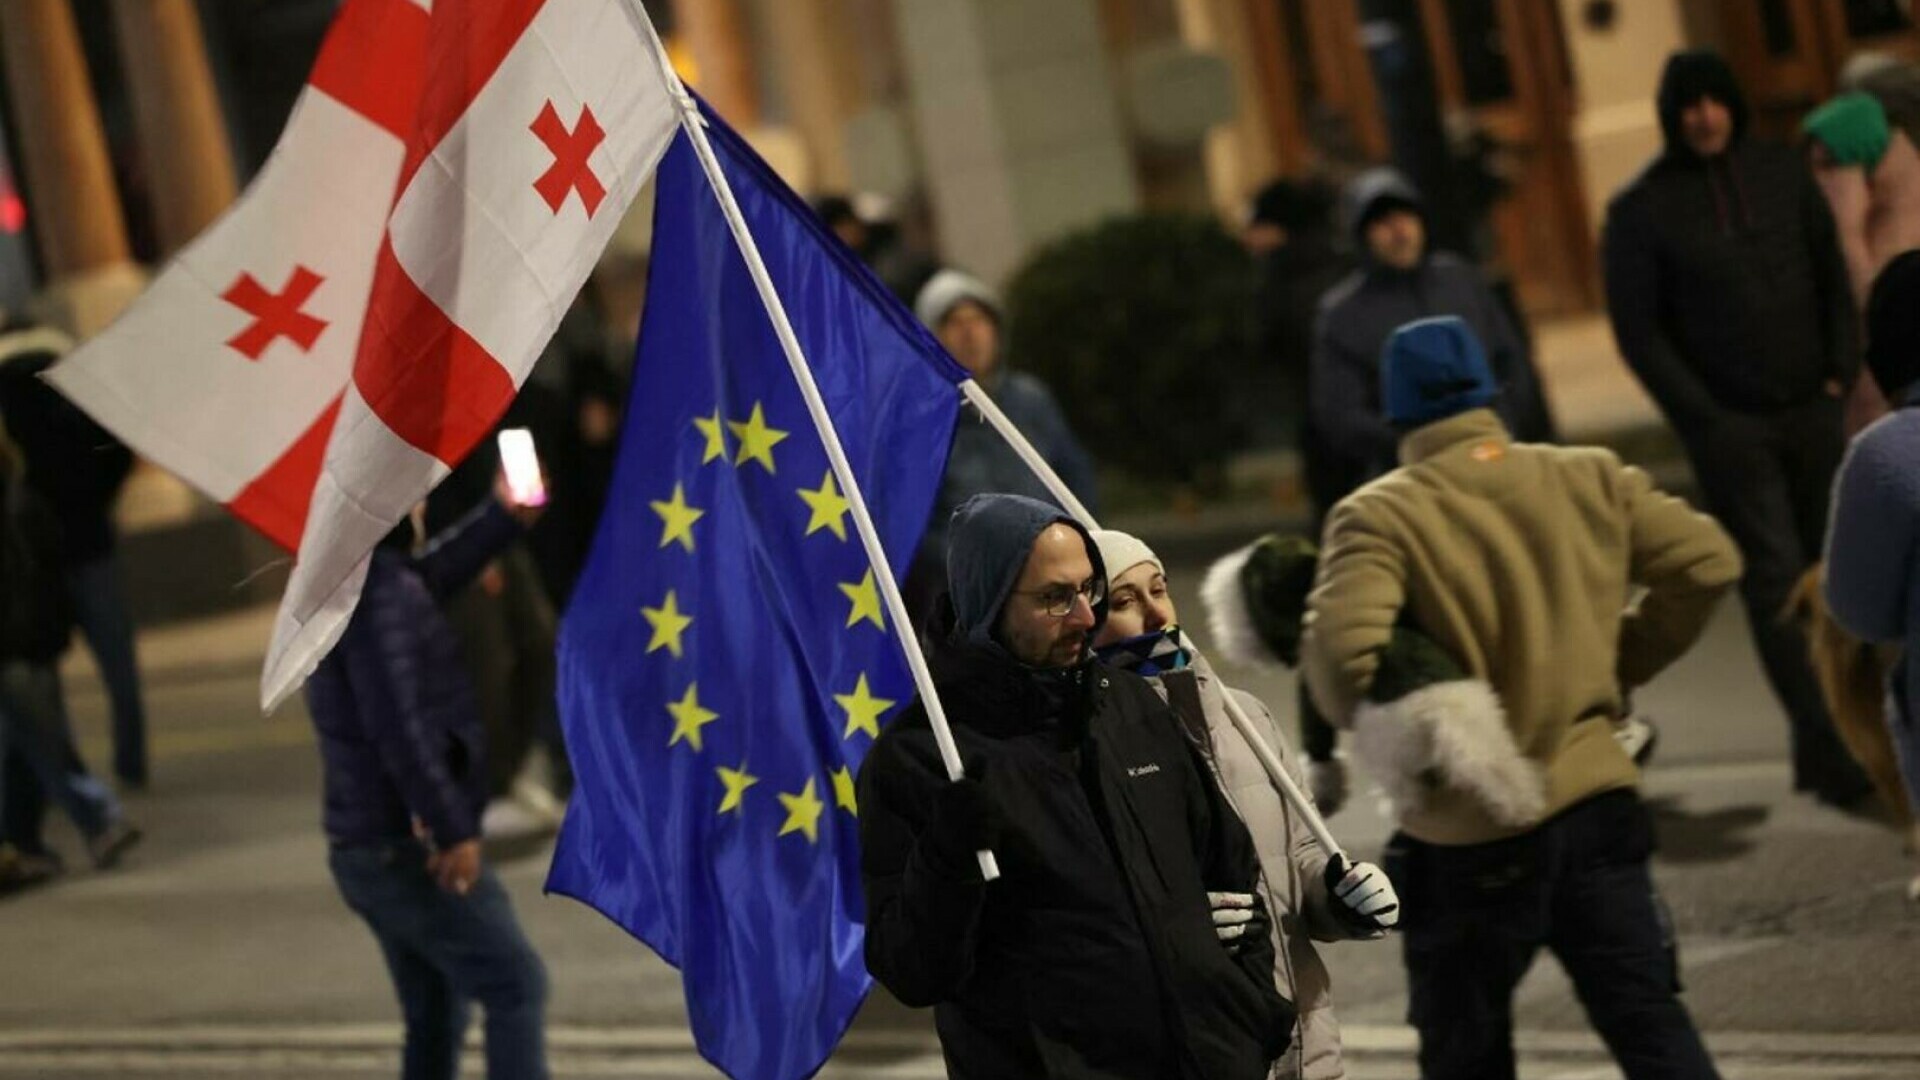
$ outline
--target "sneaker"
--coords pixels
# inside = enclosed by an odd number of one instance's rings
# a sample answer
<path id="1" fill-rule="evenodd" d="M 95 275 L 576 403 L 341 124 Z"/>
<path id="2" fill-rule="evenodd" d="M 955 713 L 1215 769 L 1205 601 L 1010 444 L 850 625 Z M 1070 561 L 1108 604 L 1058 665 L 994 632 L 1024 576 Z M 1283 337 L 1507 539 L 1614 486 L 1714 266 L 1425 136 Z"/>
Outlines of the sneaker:
<path id="1" fill-rule="evenodd" d="M 522 776 L 512 786 L 512 798 L 528 810 L 545 819 L 553 828 L 558 828 L 564 820 L 565 804 L 549 789 L 527 776 Z"/>
<path id="2" fill-rule="evenodd" d="M 481 834 L 484 839 L 495 841 L 523 839 L 546 835 L 554 830 L 555 826 L 549 818 L 522 803 L 519 799 L 510 796 L 497 799 L 487 805 L 481 818 Z"/>
<path id="3" fill-rule="evenodd" d="M 89 855 L 96 869 L 104 870 L 112 868 L 126 852 L 141 840 L 143 835 L 139 829 L 122 819 L 115 819 L 100 833 L 87 841 Z"/>
<path id="4" fill-rule="evenodd" d="M 64 869 L 60 860 L 49 853 L 22 853 L 9 846 L 0 849 L 0 895 L 7 895 L 49 882 L 60 875 Z"/>

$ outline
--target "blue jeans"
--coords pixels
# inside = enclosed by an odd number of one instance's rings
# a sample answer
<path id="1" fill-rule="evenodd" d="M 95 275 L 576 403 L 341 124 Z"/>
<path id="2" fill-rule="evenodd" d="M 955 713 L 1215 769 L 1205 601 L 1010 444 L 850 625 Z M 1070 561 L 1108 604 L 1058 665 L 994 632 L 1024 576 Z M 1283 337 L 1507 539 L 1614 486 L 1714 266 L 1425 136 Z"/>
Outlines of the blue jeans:
<path id="1" fill-rule="evenodd" d="M 484 1008 L 487 1075 L 494 1080 L 544 1080 L 548 1075 L 544 1050 L 544 1017 L 547 983 L 543 965 L 516 920 L 508 896 L 489 867 L 464 897 L 442 891 L 425 870 L 427 850 L 412 839 L 332 846 L 328 865 L 347 904 L 368 923 L 382 949 L 402 1008 L 406 1031 L 402 1080 L 453 1080 L 471 1001 Z"/>
<path id="2" fill-rule="evenodd" d="M 111 703 L 115 776 L 130 783 L 145 783 L 148 775 L 146 724 L 134 643 L 134 634 L 114 556 L 110 555 L 68 567 L 67 584 L 76 622 L 95 659 Z"/>
<path id="3" fill-rule="evenodd" d="M 1396 834 L 1382 863 L 1402 903 L 1402 939 L 1410 989 L 1409 1022 L 1419 1031 L 1421 1075 L 1429 1080 L 1513 1080 L 1512 1001 L 1514 991 L 1541 946 L 1552 949 L 1571 978 L 1581 1002 L 1628 1080 L 1717 1080 L 1718 1075 L 1679 997 L 1678 963 L 1672 930 L 1647 869 L 1653 843 L 1651 815 L 1631 791 L 1612 791 L 1576 804 L 1530 833 L 1507 840 L 1468 846 L 1431 845 Z"/>
<path id="4" fill-rule="evenodd" d="M 59 806 L 89 840 L 101 834 L 121 811 L 111 792 L 87 771 L 75 751 L 57 672 L 51 665 L 10 662 L 0 665 L 0 816 L 0 837 L 26 851 L 42 851 L 39 821 L 44 804 L 49 798 Z"/>

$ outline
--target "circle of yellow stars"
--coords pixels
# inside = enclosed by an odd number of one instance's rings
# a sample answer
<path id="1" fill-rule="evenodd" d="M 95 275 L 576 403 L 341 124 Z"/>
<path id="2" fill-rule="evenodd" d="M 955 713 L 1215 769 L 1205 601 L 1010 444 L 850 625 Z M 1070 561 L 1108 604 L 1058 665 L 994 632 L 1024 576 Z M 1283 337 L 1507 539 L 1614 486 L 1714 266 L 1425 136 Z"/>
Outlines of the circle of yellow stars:
<path id="1" fill-rule="evenodd" d="M 724 418 L 719 410 L 691 422 L 702 443 L 702 466 L 719 460 L 740 468 L 756 462 L 770 475 L 778 475 L 774 449 L 791 434 L 768 425 L 763 406 L 757 401 L 744 421 Z M 852 507 L 829 468 L 816 488 L 799 487 L 795 492 L 810 510 L 804 537 L 825 531 L 842 543 L 849 541 L 846 519 Z M 648 503 L 663 525 L 657 548 L 678 544 L 687 554 L 696 551 L 695 526 L 708 511 L 688 503 L 684 484 L 676 483 L 669 498 Z M 652 631 L 646 650 L 648 654 L 664 649 L 676 660 L 684 656 L 683 638 L 695 618 L 680 609 L 677 591 L 669 589 L 658 606 L 643 606 L 641 612 Z M 850 692 L 831 695 L 847 717 L 843 741 L 860 734 L 877 739 L 880 719 L 898 702 L 873 695 L 866 674 L 862 672 Z M 680 699 L 664 706 L 674 722 L 667 746 L 688 745 L 696 754 L 704 751 L 702 730 L 722 717 L 700 703 L 697 682 L 690 682 Z M 787 814 L 778 835 L 798 834 L 817 844 L 820 820 L 827 808 L 816 778 L 810 777 L 799 791 L 776 793 Z M 884 632 L 886 623 L 872 568 L 858 581 L 837 584 L 850 606 L 845 626 L 850 629 L 866 621 Z M 723 790 L 716 813 L 725 815 L 743 810 L 748 790 L 761 782 L 743 760 L 738 767 L 718 766 L 714 772 Z M 834 806 L 857 816 L 855 781 L 850 769 L 843 765 L 828 772 Z"/>

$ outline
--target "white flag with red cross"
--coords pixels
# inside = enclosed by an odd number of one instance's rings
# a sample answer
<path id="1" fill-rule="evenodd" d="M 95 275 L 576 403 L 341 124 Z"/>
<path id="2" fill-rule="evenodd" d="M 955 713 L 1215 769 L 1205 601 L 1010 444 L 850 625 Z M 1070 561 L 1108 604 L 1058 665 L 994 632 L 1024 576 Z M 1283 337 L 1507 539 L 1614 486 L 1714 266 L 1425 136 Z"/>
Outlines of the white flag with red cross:
<path id="1" fill-rule="evenodd" d="M 270 709 L 293 692 L 339 639 L 359 597 L 368 551 L 490 430 L 507 406 L 678 128 L 680 114 L 637 0 L 347 0 L 270 161 L 236 206 L 176 258 L 126 314 L 49 373 L 54 384 L 143 455 L 173 471 L 296 554 L 262 679 L 262 704 Z"/>

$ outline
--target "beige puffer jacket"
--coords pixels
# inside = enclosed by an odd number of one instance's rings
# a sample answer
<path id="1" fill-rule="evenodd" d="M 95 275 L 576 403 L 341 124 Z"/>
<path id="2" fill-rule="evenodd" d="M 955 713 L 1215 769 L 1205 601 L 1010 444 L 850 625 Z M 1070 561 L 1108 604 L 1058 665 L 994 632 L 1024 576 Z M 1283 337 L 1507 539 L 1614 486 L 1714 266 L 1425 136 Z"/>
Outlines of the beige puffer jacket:
<path id="1" fill-rule="evenodd" d="M 1309 789 L 1298 758 L 1264 704 L 1252 695 L 1225 687 L 1203 658 L 1196 658 L 1189 669 L 1163 677 L 1177 679 L 1193 674 L 1211 742 L 1202 748 L 1218 783 L 1254 838 L 1261 867 L 1266 906 L 1273 919 L 1272 937 L 1276 956 L 1275 982 L 1280 992 L 1295 1004 L 1298 1015 L 1294 1040 L 1272 1071 L 1273 1080 L 1343 1080 L 1340 1033 L 1332 1006 L 1329 975 L 1312 942 L 1347 938 L 1332 914 L 1322 874 L 1328 858 L 1297 813 L 1276 789 L 1253 750 L 1227 715 L 1223 693 L 1232 693 L 1256 729 L 1261 732 L 1304 794 Z M 1148 680 L 1163 697 L 1169 693 L 1162 676 Z"/>

